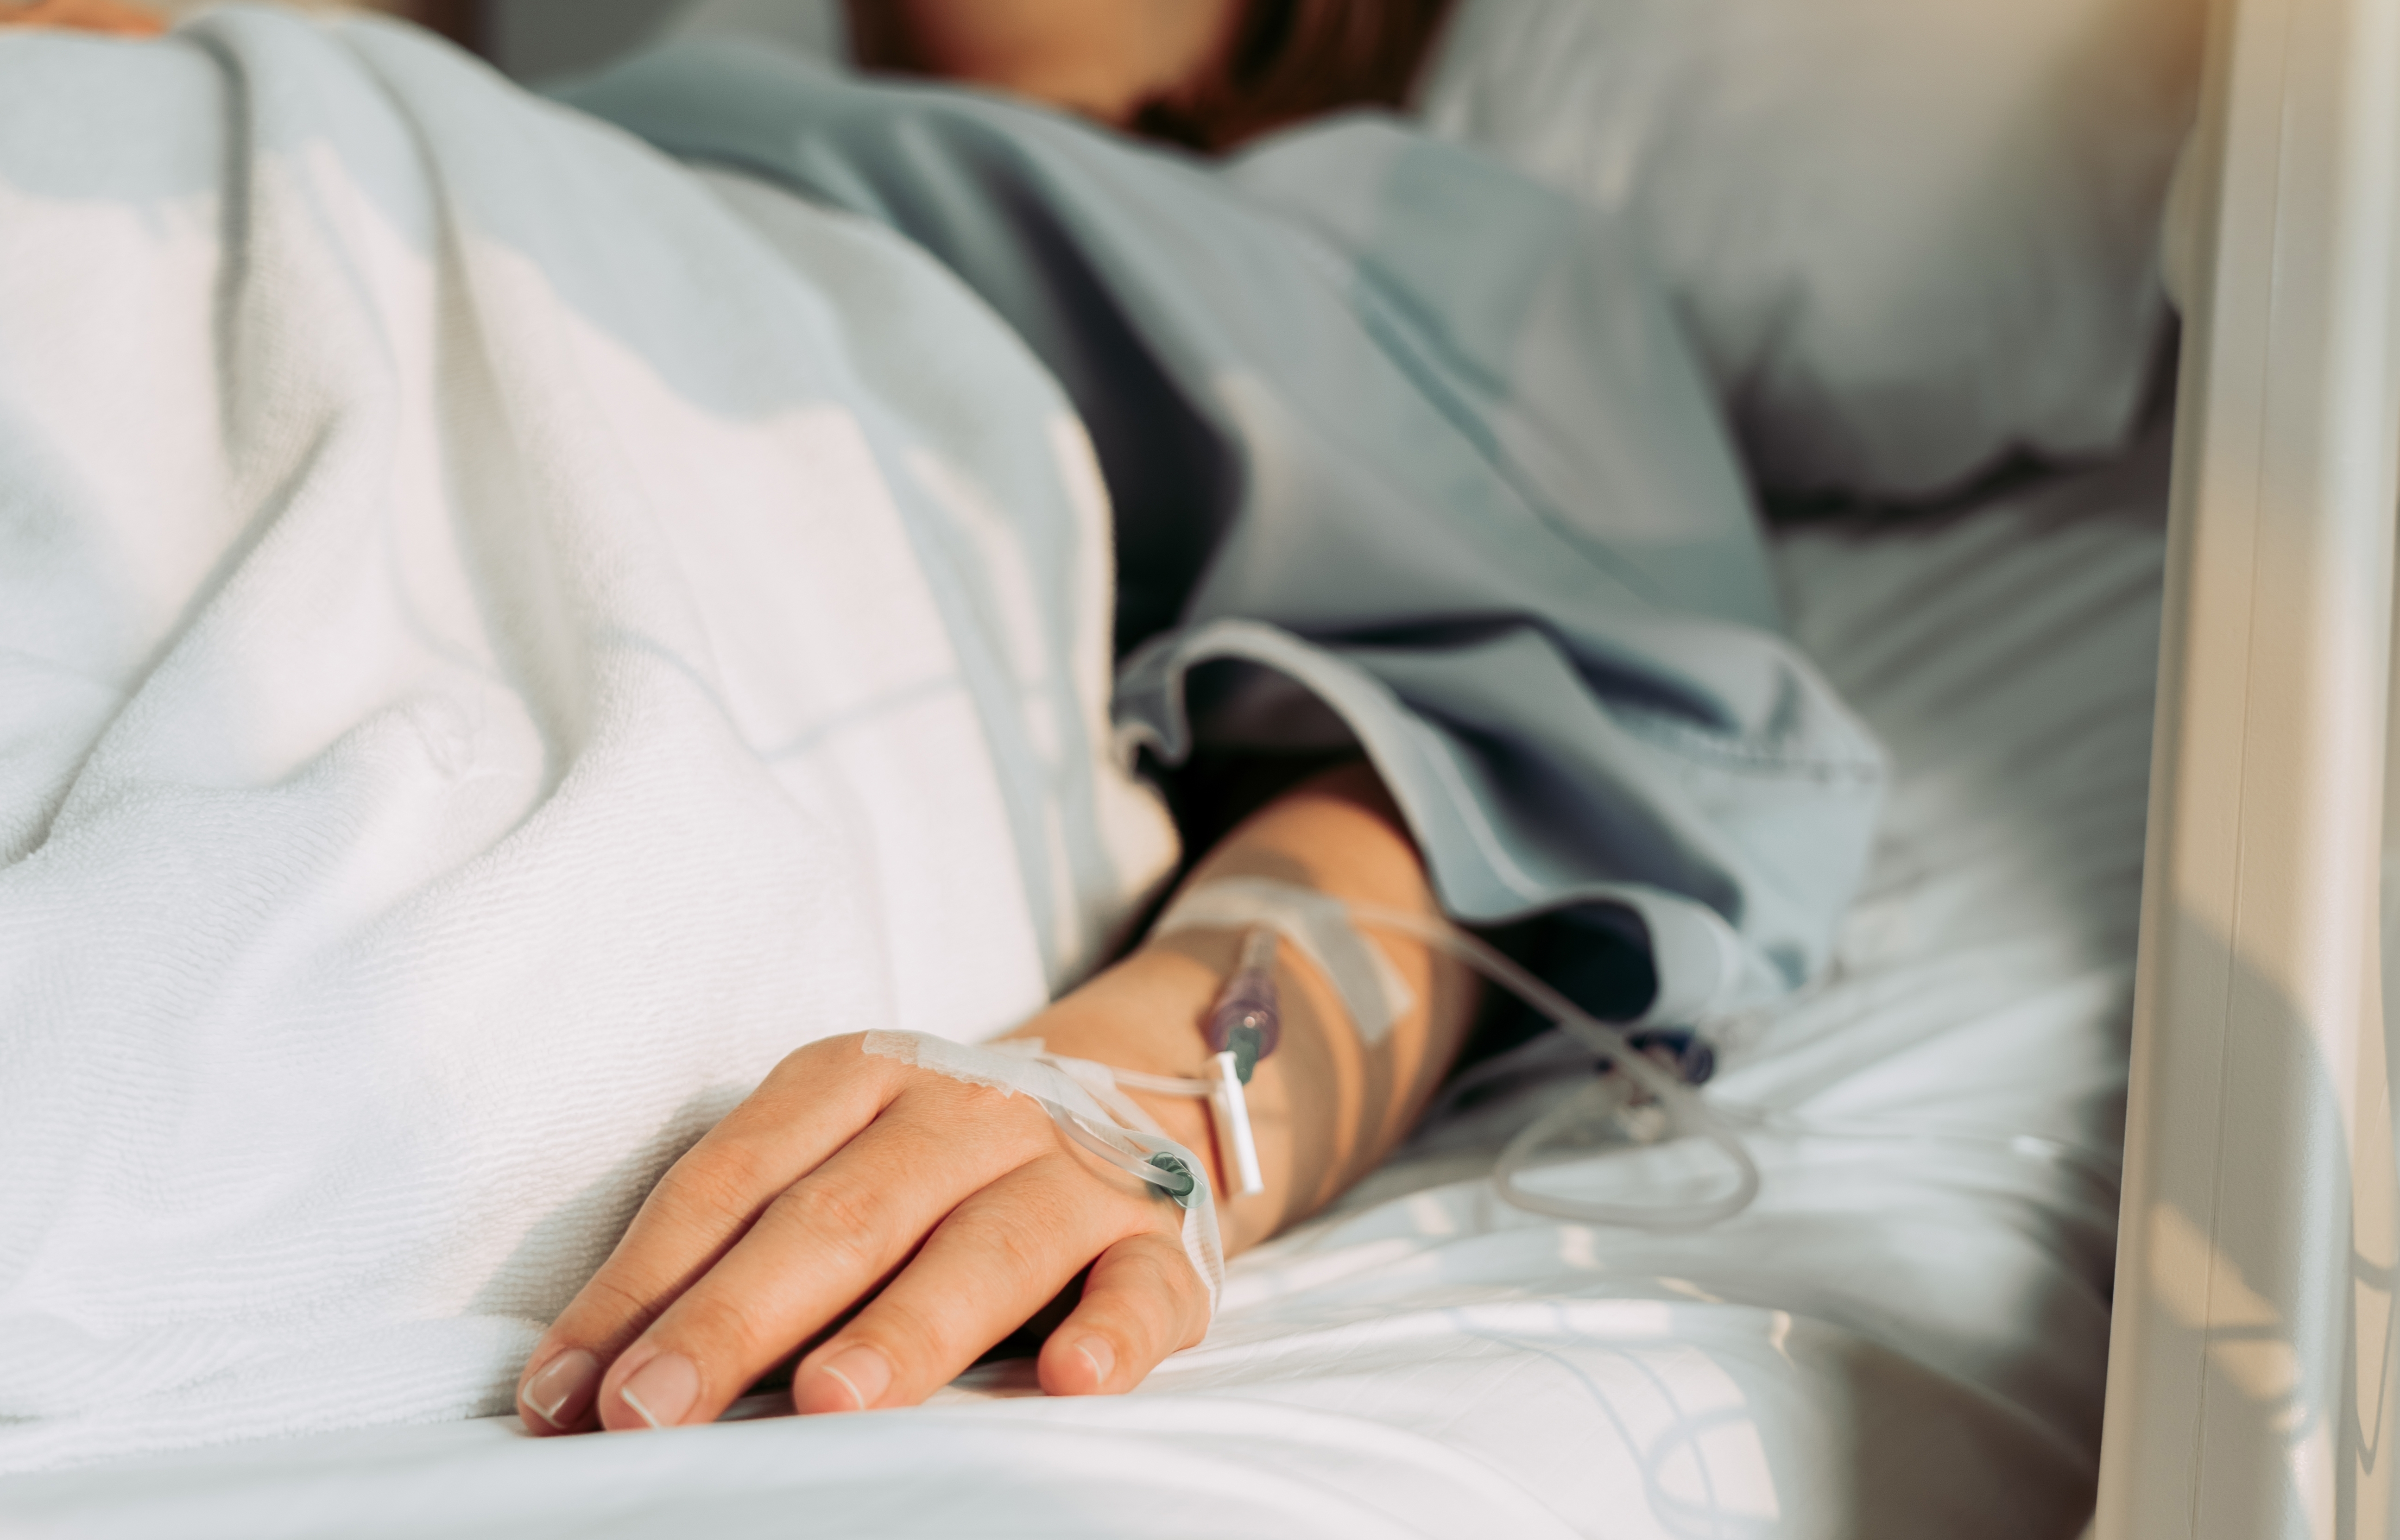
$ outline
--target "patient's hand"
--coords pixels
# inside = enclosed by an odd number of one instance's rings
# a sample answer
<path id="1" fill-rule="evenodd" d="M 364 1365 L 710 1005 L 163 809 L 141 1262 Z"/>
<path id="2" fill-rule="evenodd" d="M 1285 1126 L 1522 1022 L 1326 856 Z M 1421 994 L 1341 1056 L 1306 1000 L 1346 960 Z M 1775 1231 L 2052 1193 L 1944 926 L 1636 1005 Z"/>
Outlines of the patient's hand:
<path id="1" fill-rule="evenodd" d="M 1035 1104 L 865 1052 L 854 1035 L 804 1047 L 666 1174 L 607 1262 L 544 1337 L 518 1390 L 526 1426 L 541 1433 L 705 1422 L 798 1348 L 793 1400 L 803 1413 L 914 1405 L 1033 1316 L 1088 1266 L 1080 1302 L 1049 1337 L 1038 1361 L 1041 1385 L 1054 1396 L 1125 1391 L 1207 1329 L 1207 1294 L 1181 1246 L 1182 1210 L 1146 1185 L 1083 1153 Z M 1462 1043 L 1475 997 L 1470 979 L 1413 945 L 1380 942 L 1416 1002 L 1372 1047 L 1350 1029 L 1328 983 L 1289 958 L 1278 963 L 1284 1043 L 1259 1064 L 1248 1094 L 1266 1180 L 1261 1193 L 1218 1197 L 1227 1256 L 1323 1205 L 1374 1165 L 1411 1124 Z M 1372 774 L 1357 765 L 1316 778 L 1243 823 L 1200 865 L 1193 882 L 1245 874 L 1310 883 L 1336 897 L 1432 913 L 1434 899 L 1397 811 Z M 1180 933 L 1127 957 L 1043 1011 L 1023 1029 L 1063 1055 L 1164 1075 L 1197 1076 L 1207 1057 L 1198 1023 L 1234 964 L 1239 935 Z M 1132 1093 L 1168 1134 L 1197 1154 L 1211 1147 L 1207 1111 L 1195 1099 Z"/>
<path id="2" fill-rule="evenodd" d="M 754 1381 L 873 1293 L 866 1307 L 802 1358 L 794 1379 L 794 1403 L 802 1413 L 913 1405 L 961 1372 L 1090 1268 L 1080 1304 L 1050 1338 L 1038 1362 L 1042 1386 L 1055 1396 L 1129 1389 L 1167 1354 L 1197 1341 L 1207 1325 L 1207 1292 L 1180 1246 L 1181 1208 L 1074 1148 L 1036 1103 L 864 1052 L 854 1034 L 818 1042 L 790 1056 L 752 1097 L 676 1163 L 651 1194 L 610 1260 L 548 1333 L 519 1394 L 528 1426 L 539 1431 L 659 1426 L 712 1421 Z"/>

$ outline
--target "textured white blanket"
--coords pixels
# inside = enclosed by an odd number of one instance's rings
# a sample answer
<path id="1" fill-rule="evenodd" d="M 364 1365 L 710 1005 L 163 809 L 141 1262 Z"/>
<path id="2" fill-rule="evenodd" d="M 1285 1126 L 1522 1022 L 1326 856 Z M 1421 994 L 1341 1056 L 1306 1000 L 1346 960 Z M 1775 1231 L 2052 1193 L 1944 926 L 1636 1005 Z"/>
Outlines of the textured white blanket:
<path id="1" fill-rule="evenodd" d="M 1497 1204 L 1482 1177 L 1499 1142 L 1557 1090 L 1529 1086 L 1441 1123 L 1333 1213 L 1235 1260 L 1212 1336 L 1122 1399 L 1030 1399 L 1024 1362 L 975 1372 L 920 1411 L 746 1423 L 624 1438 L 532 1440 L 509 1418 L 254 1444 L 0 1481 L 0 1531 L 14 1540 L 356 1540 L 831 1536 L 1166 1540 L 1435 1536 L 1627 1540 L 2068 1540 L 2090 1515 L 2107 1356 L 2118 1133 L 2140 881 L 2167 457 L 2007 496 L 1953 520 L 1822 525 L 1784 543 L 1780 568 L 1797 634 L 1895 753 L 1894 799 L 1865 895 L 1842 931 L 1837 974 L 1762 1036 L 1719 1090 L 1790 1118 L 1758 1147 L 1767 1179 L 1757 1208 L 1728 1225 L 1658 1236 L 1543 1219 Z M 1626 1199 L 1625 1173 L 1606 1161 L 1551 1168 L 1593 1197 Z"/>
<path id="2" fill-rule="evenodd" d="M 786 209 L 770 242 L 705 183 L 621 136 L 531 101 L 417 34 L 234 9 L 156 45 L 20 34 L 0 37 L 0 1470 L 236 1437 L 498 1411 L 536 1329 L 585 1276 L 658 1170 L 796 1043 L 875 1026 L 975 1036 L 1037 1005 L 1165 871 L 1172 832 L 1106 754 L 1108 522 L 1086 447 L 1051 385 L 974 299 L 892 238 Z"/>

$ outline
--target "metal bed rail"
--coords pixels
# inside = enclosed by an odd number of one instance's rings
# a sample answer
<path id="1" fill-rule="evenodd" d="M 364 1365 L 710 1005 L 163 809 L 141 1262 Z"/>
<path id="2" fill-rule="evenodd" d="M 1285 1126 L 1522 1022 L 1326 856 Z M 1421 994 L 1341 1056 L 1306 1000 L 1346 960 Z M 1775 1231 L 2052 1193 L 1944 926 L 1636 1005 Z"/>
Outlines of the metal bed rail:
<path id="1" fill-rule="evenodd" d="M 2186 307 L 2168 568 L 2097 1540 L 2393 1535 L 2399 1356 L 2400 1157 L 2395 1157 L 2379 897 L 2393 791 L 2387 785 L 2400 346 L 2400 0 L 2216 0 L 2201 121 L 2177 211 Z"/>

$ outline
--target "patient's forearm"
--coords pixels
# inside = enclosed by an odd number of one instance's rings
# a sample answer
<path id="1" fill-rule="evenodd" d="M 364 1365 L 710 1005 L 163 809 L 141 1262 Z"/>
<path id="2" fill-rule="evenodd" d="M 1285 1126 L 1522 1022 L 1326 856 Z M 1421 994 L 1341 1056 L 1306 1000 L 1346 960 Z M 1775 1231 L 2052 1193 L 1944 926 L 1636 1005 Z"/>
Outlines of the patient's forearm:
<path id="1" fill-rule="evenodd" d="M 1285 1029 L 1280 1049 L 1261 1063 L 1248 1093 L 1267 1185 L 1262 1195 L 1224 1198 L 1220 1209 L 1227 1251 L 1240 1250 L 1320 1206 L 1364 1175 L 1405 1135 L 1458 1052 L 1473 1015 L 1477 992 L 1472 975 L 1412 940 L 1368 931 L 1408 985 L 1414 1002 L 1386 1040 L 1370 1050 L 1347 1022 L 1339 998 L 1310 964 L 1281 947 L 1276 972 Z M 1420 859 L 1379 781 L 1362 765 L 1332 771 L 1283 797 L 1238 827 L 1198 866 L 1191 883 L 1234 876 L 1262 877 L 1308 886 L 1341 898 L 1431 914 L 1438 912 Z M 1234 965 L 1238 934 L 1186 931 L 1146 946 L 1053 1006 L 1021 1030 L 1065 1054 L 1150 1072 L 1197 1076 L 1207 1058 L 1200 1022 Z M 1177 1139 L 1204 1153 L 1214 1148 L 1206 1105 L 1193 1099 L 1140 1095 L 1139 1098 Z"/>

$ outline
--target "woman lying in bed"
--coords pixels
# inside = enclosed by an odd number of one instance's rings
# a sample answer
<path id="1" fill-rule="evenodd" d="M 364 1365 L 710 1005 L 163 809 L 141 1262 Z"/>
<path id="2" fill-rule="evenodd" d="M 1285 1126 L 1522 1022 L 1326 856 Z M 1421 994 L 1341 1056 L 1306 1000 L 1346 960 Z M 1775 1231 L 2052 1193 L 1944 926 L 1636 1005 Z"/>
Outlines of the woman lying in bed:
<path id="1" fill-rule="evenodd" d="M 572 98 L 689 160 L 745 167 L 751 199 L 803 193 L 898 226 L 946 261 L 1020 329 L 1085 413 L 1118 508 L 1120 718 L 1168 760 L 1186 756 L 1185 676 L 1212 662 L 1248 670 L 1217 694 L 1222 745 L 1279 747 L 1291 771 L 1193 865 L 1184 888 L 1259 876 L 1363 904 L 1481 921 L 1580 907 L 1578 959 L 1607 961 L 1589 988 L 1616 1016 L 1683 1023 L 1803 976 L 1856 868 L 1873 808 L 1874 751 L 1780 647 L 1737 472 L 1662 313 L 1610 263 L 1563 256 L 1587 231 L 1544 197 L 1460 157 L 1422 157 L 1388 128 L 1293 143 L 1223 185 L 1192 163 L 965 94 L 811 81 L 728 57 L 670 56 Z M 1062 1295 L 1074 1301 L 1040 1352 L 1040 1383 L 1053 1395 L 1123 1392 L 1204 1333 L 1211 1302 L 1182 1240 L 1183 1210 L 1073 1144 L 1036 1104 L 872 1052 L 851 1035 L 804 1046 L 665 1174 L 609 1259 L 531 1354 L 517 1397 L 538 1432 L 704 1423 L 798 1349 L 792 1397 L 803 1413 L 914 1405 Z M 1153 137 L 1214 150 L 1338 105 L 1398 102 L 1443 7 L 1370 0 L 922 0 L 854 8 L 857 50 L 869 64 L 992 85 Z M 1378 934 L 1408 1003 L 1370 1044 L 1324 977 L 1280 953 L 1284 1040 L 1248 1085 L 1265 1190 L 1218 1197 L 1225 1251 L 1248 1247 L 1334 1198 L 1394 1148 L 1459 1053 L 1479 997 L 1466 977 L 1414 943 Z M 1203 1017 L 1234 966 L 1241 933 L 1192 928 L 1152 940 L 1020 1027 L 1057 1054 L 1155 1075 L 1200 1074 Z M 1446 225 L 1426 231 L 1312 227 L 1312 185 L 1363 186 L 1352 172 L 1410 182 Z M 1584 416 L 1544 422 L 1533 385 L 1510 390 L 1525 320 L 1481 336 L 1493 296 L 1564 295 L 1544 335 L 1578 340 L 1534 383 Z M 1778 785 L 1800 788 L 1821 836 L 1748 848 L 1741 819 Z M 0 19 L 141 32 L 145 19 L 106 0 L 48 0 Z M 1186 1150 L 1215 1143 L 1200 1101 L 1133 1093 Z M 1444 434 L 1469 447 L 1468 472 L 1372 477 Z M 1284 418 L 1242 414 L 1246 378 L 1292 388 Z M 1324 279 L 1329 249 L 1357 261 L 1363 291 Z M 1299 376 L 1352 357 L 1368 361 L 1312 393 Z"/>
<path id="2" fill-rule="evenodd" d="M 1040 1382 L 1054 1396 L 1124 1391 L 1207 1329 L 1209 1302 L 1180 1242 L 1181 1210 L 1073 1146 L 1032 1103 L 863 1054 L 843 1037 L 806 1047 L 668 1173 L 610 1261 L 535 1354 L 519 1396 L 530 1425 L 633 1427 L 709 1420 L 797 1344 L 822 1336 L 794 1373 L 794 1402 L 803 1413 L 911 1405 L 949 1381 L 1081 1276 L 1080 1299 L 1041 1351 Z M 1348 98 L 1398 100 L 1437 5 L 1236 5 L 1231 0 L 917 0 L 852 6 L 854 48 L 868 66 L 976 81 L 1109 121 L 1217 144 Z M 1373 1167 L 1411 1126 L 1462 1043 L 1477 994 L 1454 966 L 1399 942 L 1390 951 L 1418 1003 L 1370 1050 L 1313 973 L 1286 965 L 1287 1036 L 1249 1086 L 1267 1191 L 1220 1198 L 1224 1250 L 1238 1252 L 1329 1201 Z M 1281 797 L 1222 839 L 1189 880 L 1255 875 L 1299 880 L 1343 899 L 1438 913 L 1404 823 L 1371 770 L 1336 769 Z M 1235 961 L 1237 934 L 1183 934 L 1140 948 L 1011 1034 L 1042 1040 L 1052 1052 L 1155 1074 L 1197 1076 L 1207 1056 L 1198 1028 Z M 1207 1151 L 1212 1135 L 1200 1102 L 1135 1091 L 1149 1111 L 1185 1148 Z M 1304 100 L 1289 78 L 1290 55 L 1336 53 L 1347 71 Z M 1235 88 L 1223 61 L 1248 45 L 1256 79 Z"/>
<path id="3" fill-rule="evenodd" d="M 1040 1383 L 1053 1396 L 1122 1392 L 1205 1332 L 1210 1303 L 1180 1242 L 1181 1210 L 1071 1144 L 1031 1102 L 860 1053 L 852 1037 L 806 1047 L 668 1173 L 608 1263 L 536 1351 L 519 1396 L 529 1425 L 635 1427 L 709 1420 L 797 1344 L 819 1338 L 794 1372 L 794 1401 L 802 1413 L 912 1405 L 952 1379 L 1080 1276 L 1080 1299 L 1041 1351 Z M 916 0 L 852 6 L 854 48 L 868 66 L 978 82 L 1116 123 L 1216 145 L 1348 99 L 1397 101 L 1439 5 L 1236 5 L 1231 0 Z M 1313 972 L 1284 966 L 1287 1035 L 1248 1087 L 1267 1191 L 1219 1197 L 1225 1252 L 1236 1252 L 1322 1206 L 1372 1168 L 1408 1129 L 1458 1052 L 1477 998 L 1469 979 L 1416 946 L 1396 941 L 1389 951 L 1418 1004 L 1369 1049 Z M 1265 875 L 1369 904 L 1439 913 L 1404 823 L 1371 770 L 1356 765 L 1330 771 L 1282 796 L 1224 838 L 1188 880 Z M 1207 1056 L 1198 1028 L 1235 961 L 1238 935 L 1185 934 L 1140 948 L 1017 1029 L 1058 1054 L 1162 1075 L 1197 1076 Z M 1207 1151 L 1212 1135 L 1200 1102 L 1135 1091 L 1152 1115 L 1185 1148 Z M 1290 75 L 1295 53 L 1336 68 L 1301 73 L 1321 94 L 1305 98 Z"/>

